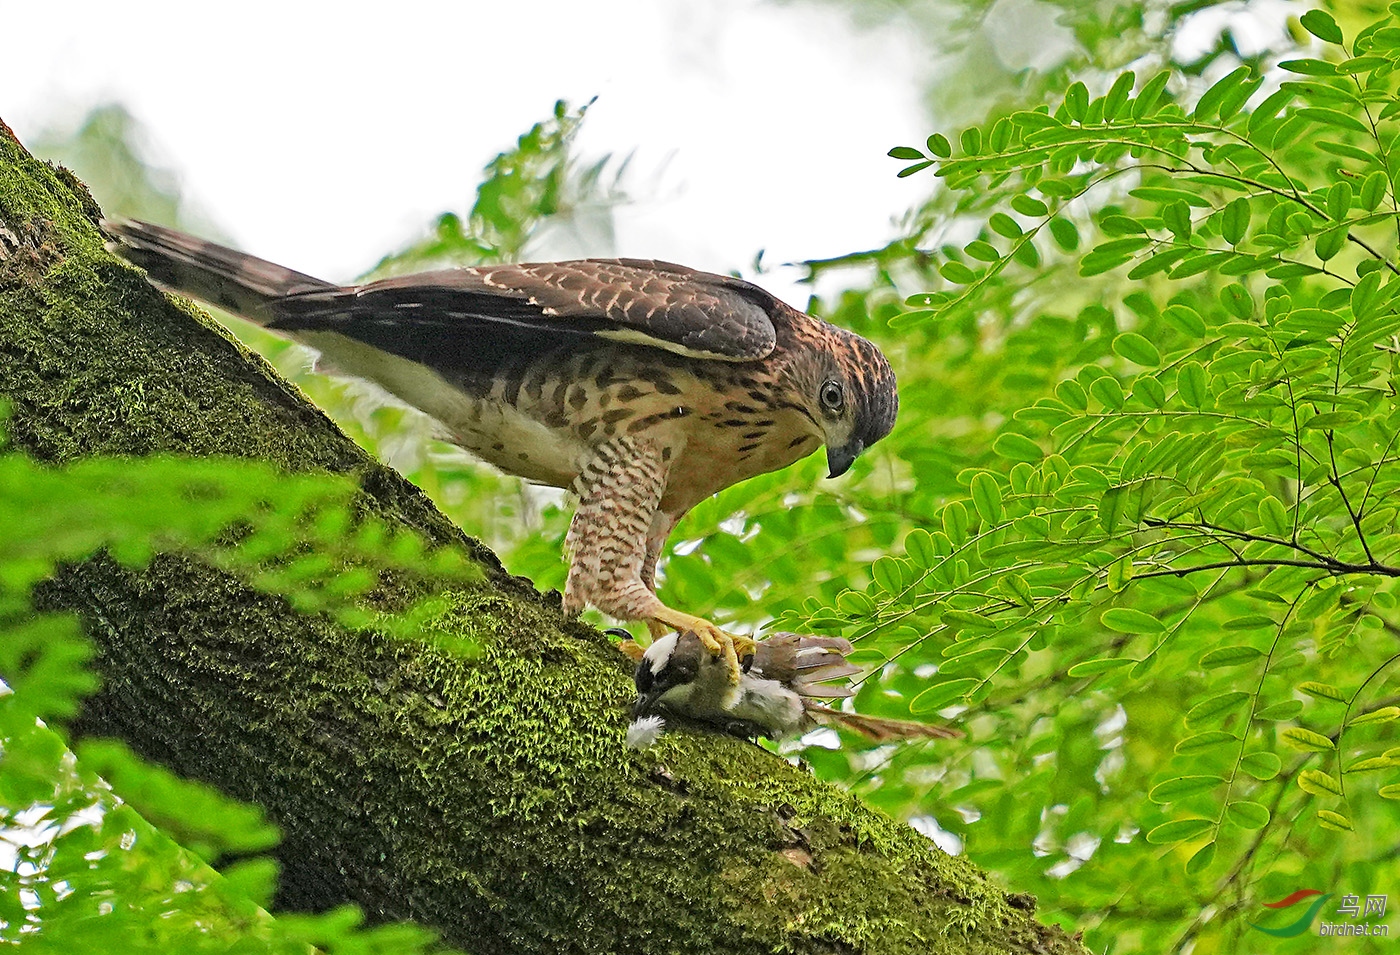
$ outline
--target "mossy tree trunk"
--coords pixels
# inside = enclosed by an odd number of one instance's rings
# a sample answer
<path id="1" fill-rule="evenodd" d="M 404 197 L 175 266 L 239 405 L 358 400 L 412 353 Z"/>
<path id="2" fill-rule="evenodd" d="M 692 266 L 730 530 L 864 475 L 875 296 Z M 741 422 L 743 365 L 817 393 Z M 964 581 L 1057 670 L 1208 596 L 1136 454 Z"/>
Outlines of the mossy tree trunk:
<path id="1" fill-rule="evenodd" d="M 165 298 L 102 247 L 94 201 L 70 175 L 33 159 L 0 122 L 0 397 L 11 403 L 10 441 L 38 459 L 59 463 L 90 455 L 224 454 L 349 475 L 360 484 L 364 508 L 440 542 L 458 542 L 487 568 L 481 584 L 452 592 L 435 626 L 476 639 L 483 654 L 465 662 L 424 643 L 341 629 L 185 558 L 163 557 L 142 573 L 98 557 L 65 571 L 46 588 L 46 603 L 80 610 L 96 643 L 103 689 L 89 700 L 73 732 L 121 737 L 143 756 L 264 808 L 283 829 L 281 905 L 310 910 L 355 901 L 376 919 L 411 919 L 433 927 L 468 952 L 1080 952 L 1071 938 L 1034 920 L 1031 900 L 1007 894 L 967 861 L 946 856 L 917 834 L 753 745 L 723 737 L 674 733 L 640 755 L 622 747 L 630 669 L 599 633 L 562 619 L 555 600 L 504 574 L 493 557 L 447 521 L 415 487 L 365 455 L 319 412 L 203 315 Z"/>

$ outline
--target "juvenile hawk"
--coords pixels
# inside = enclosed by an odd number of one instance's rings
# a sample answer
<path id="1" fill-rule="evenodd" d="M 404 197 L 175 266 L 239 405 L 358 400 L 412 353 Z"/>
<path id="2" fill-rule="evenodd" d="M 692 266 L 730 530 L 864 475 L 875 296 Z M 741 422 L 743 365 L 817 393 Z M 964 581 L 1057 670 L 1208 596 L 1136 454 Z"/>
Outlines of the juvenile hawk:
<path id="1" fill-rule="evenodd" d="M 898 407 L 895 380 L 886 358 L 872 342 L 794 309 L 749 282 L 653 260 L 598 259 L 451 269 L 341 287 L 176 231 L 138 222 L 106 222 L 117 251 L 146 270 L 156 282 L 286 334 L 316 349 L 340 372 L 369 380 L 441 422 L 454 442 L 509 474 L 575 492 L 579 501 L 567 538 L 570 563 L 563 608 L 575 614 L 588 604 L 615 618 L 646 621 L 653 633 L 693 630 L 712 653 L 723 654 L 738 679 L 736 640 L 742 653 L 753 648 L 750 639 L 727 634 L 710 622 L 665 606 L 655 594 L 655 566 L 669 532 L 693 505 L 739 481 L 789 465 L 825 444 L 831 477 L 844 473 L 860 453 L 891 431 Z"/>

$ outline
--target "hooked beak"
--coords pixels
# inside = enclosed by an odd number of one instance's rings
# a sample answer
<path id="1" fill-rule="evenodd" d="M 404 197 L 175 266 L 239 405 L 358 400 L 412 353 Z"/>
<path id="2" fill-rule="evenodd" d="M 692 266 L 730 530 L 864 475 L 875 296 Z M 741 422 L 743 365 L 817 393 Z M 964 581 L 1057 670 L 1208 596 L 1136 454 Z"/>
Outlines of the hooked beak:
<path id="1" fill-rule="evenodd" d="M 865 449 L 864 442 L 858 439 L 850 444 L 840 448 L 828 447 L 827 452 L 829 471 L 828 478 L 834 478 L 839 477 L 848 471 L 856 459 Z"/>

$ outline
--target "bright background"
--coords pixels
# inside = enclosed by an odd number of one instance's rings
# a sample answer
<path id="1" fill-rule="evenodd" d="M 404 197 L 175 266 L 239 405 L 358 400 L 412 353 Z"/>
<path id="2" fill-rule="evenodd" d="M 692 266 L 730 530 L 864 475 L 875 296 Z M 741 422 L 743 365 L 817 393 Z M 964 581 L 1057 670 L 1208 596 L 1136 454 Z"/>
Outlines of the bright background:
<path id="1" fill-rule="evenodd" d="M 633 155 L 626 186 L 634 201 L 614 211 L 612 248 L 605 231 L 556 237 L 547 257 L 609 253 L 674 259 L 712 270 L 746 269 L 760 249 L 771 265 L 881 245 L 897 234 L 896 218 L 920 201 L 923 186 L 896 179 L 886 148 L 923 139 L 930 129 L 923 94 L 935 65 L 918 33 L 888 14 L 861 24 L 847 8 L 728 0 L 707 3 L 545 0 L 505 4 L 404 2 L 362 16 L 350 7 L 253 1 L 233 7 L 149 1 L 64 3 L 61 18 L 51 5 L 0 3 L 5 32 L 26 42 L 7 43 L 0 69 L 0 115 L 26 142 L 76 122 L 96 103 L 120 101 L 146 129 L 149 162 L 173 170 L 184 195 L 241 248 L 329 279 L 348 280 L 415 236 L 441 211 L 467 207 L 483 164 L 562 98 L 577 106 L 596 96 L 578 145 L 582 157 Z M 776 292 L 800 300 L 790 275 L 767 279 Z"/>

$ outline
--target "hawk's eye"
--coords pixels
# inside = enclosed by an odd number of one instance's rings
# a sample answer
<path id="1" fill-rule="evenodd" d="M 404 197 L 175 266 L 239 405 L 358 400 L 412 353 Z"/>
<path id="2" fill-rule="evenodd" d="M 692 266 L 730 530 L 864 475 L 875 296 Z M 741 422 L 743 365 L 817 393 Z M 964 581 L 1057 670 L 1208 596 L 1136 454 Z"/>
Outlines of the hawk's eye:
<path id="1" fill-rule="evenodd" d="M 833 380 L 828 380 L 821 385 L 820 396 L 821 404 L 826 411 L 833 413 L 840 413 L 845 405 L 844 390 L 840 382 Z"/>

